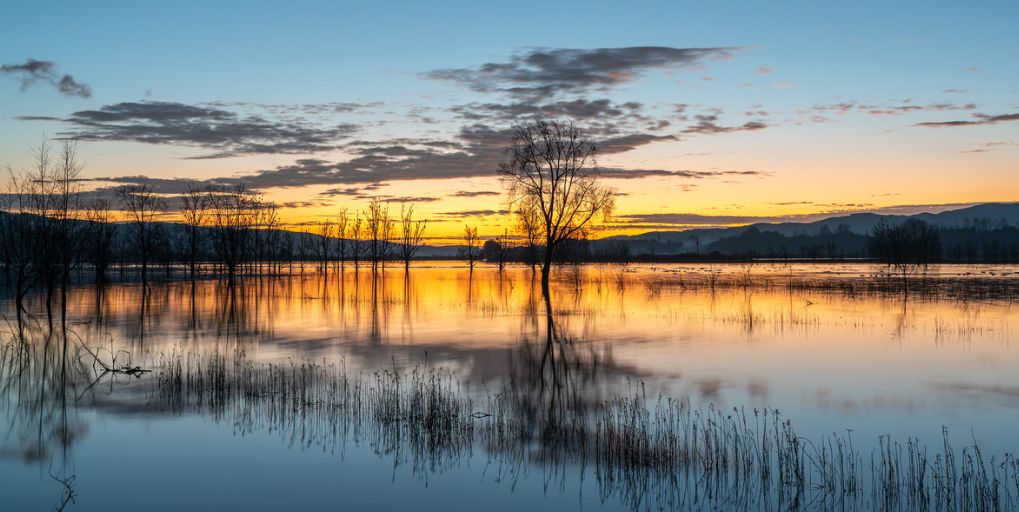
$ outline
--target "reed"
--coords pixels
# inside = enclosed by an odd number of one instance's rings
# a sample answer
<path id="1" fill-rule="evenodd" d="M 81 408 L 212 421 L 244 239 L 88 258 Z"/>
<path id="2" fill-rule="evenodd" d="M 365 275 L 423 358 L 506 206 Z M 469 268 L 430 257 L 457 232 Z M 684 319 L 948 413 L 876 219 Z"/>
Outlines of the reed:
<path id="1" fill-rule="evenodd" d="M 322 362 L 254 363 L 239 353 L 232 356 L 171 353 L 160 358 L 150 396 L 165 411 L 178 414 L 203 413 L 219 421 L 231 421 L 242 433 L 266 428 L 295 444 L 327 446 L 339 451 L 347 442 L 364 443 L 398 463 L 409 463 L 419 475 L 466 463 L 479 447 L 493 460 L 510 468 L 537 465 L 556 475 L 591 465 L 604 499 L 618 499 L 637 509 L 712 507 L 810 508 L 821 505 L 882 510 L 1008 510 L 1019 505 L 1019 461 L 1011 453 L 987 459 L 975 442 L 957 451 L 945 429 L 941 449 L 933 450 L 912 438 L 899 443 L 884 435 L 869 451 L 869 464 L 850 432 L 805 438 L 775 409 L 693 407 L 687 402 L 666 397 L 648 398 L 640 385 L 633 394 L 596 401 L 583 400 L 578 389 L 555 389 L 555 383 L 536 396 L 532 383 L 511 380 L 495 390 L 473 391 L 448 371 L 420 366 L 404 371 L 349 372 L 344 365 Z"/>

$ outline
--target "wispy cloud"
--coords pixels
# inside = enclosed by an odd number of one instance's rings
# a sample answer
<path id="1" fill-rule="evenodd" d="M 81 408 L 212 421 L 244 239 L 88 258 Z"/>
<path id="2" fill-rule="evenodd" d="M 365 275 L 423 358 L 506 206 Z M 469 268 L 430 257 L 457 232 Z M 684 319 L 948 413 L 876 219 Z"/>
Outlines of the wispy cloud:
<path id="1" fill-rule="evenodd" d="M 452 193 L 449 197 L 469 198 L 487 196 L 500 196 L 503 194 L 501 192 L 493 191 L 459 191 Z"/>
<path id="2" fill-rule="evenodd" d="M 993 141 L 991 142 L 983 143 L 971 149 L 959 151 L 963 153 L 983 153 L 1006 147 L 1019 147 L 1019 143 L 1008 141 Z"/>
<path id="3" fill-rule="evenodd" d="M 71 129 L 60 134 L 66 137 L 89 141 L 127 141 L 154 144 L 190 146 L 213 151 L 194 158 L 218 158 L 248 154 L 311 153 L 335 149 L 339 141 L 355 132 L 357 128 L 354 124 L 329 122 L 291 116 L 277 116 L 269 112 L 243 113 L 212 104 L 193 105 L 173 102 L 143 101 L 139 102 L 124 102 L 105 106 L 99 109 L 78 111 L 65 118 L 22 116 L 17 119 L 32 121 L 41 120 L 55 120 L 67 124 Z"/>
<path id="4" fill-rule="evenodd" d="M 712 135 L 742 131 L 756 131 L 768 128 L 770 125 L 761 121 L 749 121 L 739 125 L 726 126 L 718 124 L 718 115 L 698 115 L 693 117 L 697 122 L 683 130 L 683 133 L 692 134 Z"/>
<path id="5" fill-rule="evenodd" d="M 974 120 L 961 120 L 934 122 L 924 122 L 915 124 L 914 126 L 923 127 L 939 128 L 996 124 L 1006 122 L 1019 121 L 1019 113 L 996 115 L 991 115 L 980 113 L 973 113 Z"/>
<path id="6" fill-rule="evenodd" d="M 29 59 L 21 64 L 7 64 L 0 66 L 0 74 L 11 76 L 20 81 L 22 91 L 26 91 L 36 84 L 41 83 L 50 85 L 66 96 L 87 98 L 91 96 L 91 89 L 88 85 L 78 81 L 71 74 L 60 74 L 55 63 L 51 61 L 44 61 Z"/>
<path id="7" fill-rule="evenodd" d="M 835 103 L 816 105 L 810 109 L 800 112 L 815 115 L 822 115 L 814 121 L 823 122 L 831 120 L 824 115 L 843 115 L 851 113 L 860 113 L 875 116 L 896 116 L 919 112 L 958 111 L 965 111 L 977 108 L 976 103 L 957 103 L 949 101 L 939 101 L 923 103 L 908 98 L 900 100 L 896 100 L 879 103 L 870 103 L 853 100 Z"/>
<path id="8" fill-rule="evenodd" d="M 440 69 L 424 74 L 427 78 L 450 81 L 462 84 L 477 92 L 500 92 L 520 97 L 533 98 L 566 93 L 579 93 L 592 90 L 604 90 L 635 80 L 651 70 L 697 67 L 707 60 L 729 57 L 737 48 L 622 47 L 591 49 L 539 49 L 511 56 L 508 61 L 486 63 L 475 68 Z"/>

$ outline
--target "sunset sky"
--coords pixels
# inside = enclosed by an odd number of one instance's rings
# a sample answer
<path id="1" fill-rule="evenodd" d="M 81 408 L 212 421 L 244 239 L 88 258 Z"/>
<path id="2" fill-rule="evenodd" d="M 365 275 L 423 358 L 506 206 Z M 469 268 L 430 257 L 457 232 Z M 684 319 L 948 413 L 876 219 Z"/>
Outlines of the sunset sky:
<path id="1" fill-rule="evenodd" d="M 571 118 L 600 144 L 599 165 L 619 195 L 615 215 L 600 235 L 784 220 L 808 220 L 848 211 L 932 212 L 971 203 L 1019 200 L 1019 2 L 774 2 L 659 2 L 290 2 L 274 5 L 251 2 L 101 2 L 5 2 L 0 50 L 0 165 L 29 166 L 30 148 L 43 138 L 78 137 L 89 189 L 107 189 L 127 183 L 147 183 L 171 197 L 196 180 L 245 185 L 284 205 L 283 217 L 294 225 L 318 223 L 344 207 L 362 209 L 372 195 L 398 204 L 408 200 L 430 222 L 428 236 L 437 241 L 458 236 L 466 222 L 491 235 L 508 225 L 504 191 L 495 173 L 513 124 L 536 118 Z"/>

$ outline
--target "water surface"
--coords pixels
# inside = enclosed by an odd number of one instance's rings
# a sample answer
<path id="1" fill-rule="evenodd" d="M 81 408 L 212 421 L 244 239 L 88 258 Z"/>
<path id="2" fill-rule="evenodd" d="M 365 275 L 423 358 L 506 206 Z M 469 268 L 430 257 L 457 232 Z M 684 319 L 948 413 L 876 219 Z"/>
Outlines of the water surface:
<path id="1" fill-rule="evenodd" d="M 238 408 L 176 408 L 154 399 L 155 374 L 111 375 L 92 388 L 65 389 L 68 361 L 82 363 L 80 344 L 90 347 L 101 359 L 156 370 L 173 358 L 229 357 L 253 364 L 315 361 L 355 375 L 440 368 L 480 413 L 502 384 L 515 381 L 542 403 L 556 386 L 569 386 L 569 399 L 595 403 L 617 396 L 671 397 L 698 408 L 780 411 L 804 438 L 846 432 L 868 457 L 882 435 L 939 446 L 945 428 L 959 445 L 974 441 L 989 455 L 1017 451 L 1014 429 L 1019 422 L 1019 355 L 1011 343 L 1019 317 L 1010 297 L 875 292 L 857 288 L 790 285 L 828 280 L 875 280 L 883 269 L 866 265 L 758 265 L 753 268 L 694 265 L 583 266 L 558 269 L 547 302 L 530 268 L 481 266 L 472 272 L 457 263 L 418 264 L 408 273 L 396 266 L 377 273 L 351 269 L 267 278 L 242 278 L 232 285 L 215 279 L 110 285 L 101 290 L 82 283 L 68 291 L 67 333 L 51 326 L 38 297 L 32 297 L 21 331 L 43 356 L 35 374 L 52 376 L 44 385 L 8 374 L 1 402 L 5 433 L 0 434 L 0 488 L 13 509 L 51 509 L 62 500 L 67 477 L 76 494 L 65 510 L 97 510 L 128 502 L 152 510 L 232 508 L 258 510 L 339 506 L 385 508 L 539 510 L 658 508 L 652 492 L 635 502 L 633 489 L 614 489 L 591 463 L 550 464 L 545 454 L 508 458 L 489 445 L 433 453 L 427 459 L 397 449 L 401 444 L 355 432 L 329 433 L 319 417 L 294 426 Z M 929 279 L 1016 279 L 1013 268 L 975 265 L 932 268 Z M 4 302 L 9 332 L 19 330 L 10 299 Z"/>

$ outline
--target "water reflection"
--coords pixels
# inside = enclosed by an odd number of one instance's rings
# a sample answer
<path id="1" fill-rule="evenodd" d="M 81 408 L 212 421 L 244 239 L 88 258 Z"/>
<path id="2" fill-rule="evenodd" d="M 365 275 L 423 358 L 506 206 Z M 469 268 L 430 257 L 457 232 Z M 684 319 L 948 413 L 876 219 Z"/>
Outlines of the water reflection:
<path id="1" fill-rule="evenodd" d="M 1017 418 L 1013 396 L 1018 362 L 1008 341 L 1019 320 L 1010 303 L 996 300 L 949 301 L 936 298 L 767 286 L 698 287 L 676 269 L 574 267 L 562 272 L 547 295 L 529 269 L 474 270 L 442 266 L 380 272 L 352 271 L 237 280 L 233 285 L 209 280 L 69 289 L 66 330 L 43 315 L 27 315 L 1 353 L 4 417 L 10 433 L 2 445 L 2 456 L 57 468 L 55 475 L 65 479 L 76 443 L 87 442 L 90 413 L 151 419 L 196 414 L 231 426 L 236 433 L 275 432 L 296 447 L 317 447 L 343 455 L 351 442 L 408 467 L 421 479 L 467 465 L 479 455 L 495 466 L 499 481 L 526 482 L 537 468 L 543 492 L 567 492 L 578 474 L 590 473 L 603 506 L 689 508 L 706 503 L 732 508 L 809 507 L 832 495 L 756 484 L 753 491 L 710 492 L 686 474 L 647 467 L 648 452 L 630 445 L 633 440 L 690 439 L 689 428 L 715 429 L 728 442 L 749 434 L 727 430 L 724 411 L 780 408 L 807 439 L 853 429 L 859 439 L 920 437 L 937 443 L 943 423 L 958 433 L 979 432 L 981 447 L 994 454 L 1014 450 L 1010 427 Z M 673 468 L 690 445 L 675 444 L 663 452 Z M 726 470 L 718 485 L 749 485 Z M 605 440 L 621 441 L 626 449 L 604 452 Z M 653 404 L 658 395 L 677 399 L 663 409 Z M 157 370 L 150 376 L 130 372 L 134 367 Z M 672 427 L 651 436 L 646 427 Z M 716 501 L 727 495 L 744 501 Z"/>

